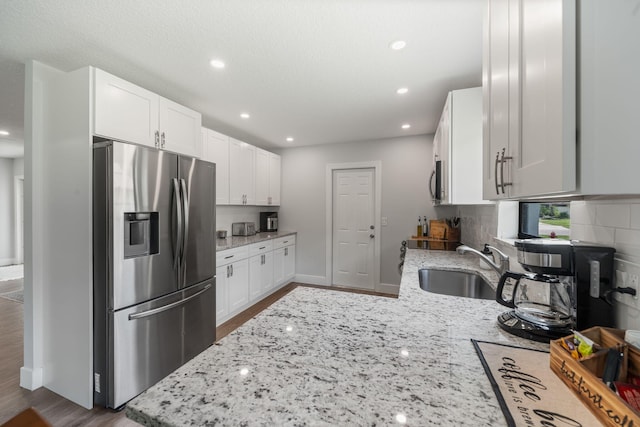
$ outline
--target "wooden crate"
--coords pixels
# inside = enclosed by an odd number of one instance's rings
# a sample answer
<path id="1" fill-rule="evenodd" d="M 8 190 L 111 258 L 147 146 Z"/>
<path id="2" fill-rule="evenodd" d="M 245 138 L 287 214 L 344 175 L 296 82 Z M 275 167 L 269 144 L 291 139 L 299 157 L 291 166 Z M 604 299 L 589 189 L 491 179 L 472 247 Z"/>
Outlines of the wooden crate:
<path id="1" fill-rule="evenodd" d="M 609 348 L 616 348 L 624 354 L 623 362 L 618 379 L 624 382 L 628 371 L 637 375 L 640 369 L 640 350 L 625 343 L 624 338 L 624 330 L 609 328 L 596 327 L 580 332 L 600 345 L 603 349 L 581 360 L 575 360 L 561 344 L 561 339 L 550 342 L 550 366 L 552 370 L 585 404 L 604 425 L 613 426 L 640 426 L 640 413 L 637 412 L 613 391 L 603 383 L 601 378 Z"/>

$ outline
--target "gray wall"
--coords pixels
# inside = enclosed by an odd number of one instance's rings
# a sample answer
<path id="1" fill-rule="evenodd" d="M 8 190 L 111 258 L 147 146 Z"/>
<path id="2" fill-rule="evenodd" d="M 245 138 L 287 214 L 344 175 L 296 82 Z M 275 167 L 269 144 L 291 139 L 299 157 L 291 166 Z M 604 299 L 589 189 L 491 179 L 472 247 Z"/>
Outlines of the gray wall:
<path id="1" fill-rule="evenodd" d="M 7 158 L 0 158 L 0 266 L 12 263 L 13 258 L 14 246 L 13 215 L 14 217 L 13 189 L 14 185 L 13 180 L 13 159 Z"/>
<path id="2" fill-rule="evenodd" d="M 16 255 L 15 252 L 15 223 L 14 218 L 15 214 L 14 193 L 14 177 L 24 175 L 24 158 L 0 158 L 0 266 L 12 264 Z"/>
<path id="3" fill-rule="evenodd" d="M 280 229 L 298 231 L 296 273 L 325 279 L 326 213 L 326 193 L 325 184 L 327 164 L 357 162 L 380 161 L 382 166 L 381 216 L 388 218 L 388 225 L 383 227 L 379 235 L 381 248 L 381 266 L 380 279 L 382 283 L 399 285 L 400 275 L 397 271 L 400 243 L 416 232 L 418 214 L 433 219 L 439 214 L 443 217 L 456 214 L 455 208 L 435 208 L 431 205 L 428 187 L 428 182 L 432 167 L 432 134 L 398 138 L 287 149 L 282 150 L 282 195 L 279 217 Z"/>

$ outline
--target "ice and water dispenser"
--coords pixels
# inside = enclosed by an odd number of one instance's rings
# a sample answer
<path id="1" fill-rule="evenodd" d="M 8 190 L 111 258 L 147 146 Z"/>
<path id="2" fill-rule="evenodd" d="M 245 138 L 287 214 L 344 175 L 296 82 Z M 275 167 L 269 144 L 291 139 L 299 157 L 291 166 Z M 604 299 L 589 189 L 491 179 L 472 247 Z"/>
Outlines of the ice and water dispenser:
<path id="1" fill-rule="evenodd" d="M 159 229 L 158 216 L 157 212 L 132 212 L 124 214 L 124 258 L 131 258 L 145 256 L 158 253 L 158 235 Z"/>

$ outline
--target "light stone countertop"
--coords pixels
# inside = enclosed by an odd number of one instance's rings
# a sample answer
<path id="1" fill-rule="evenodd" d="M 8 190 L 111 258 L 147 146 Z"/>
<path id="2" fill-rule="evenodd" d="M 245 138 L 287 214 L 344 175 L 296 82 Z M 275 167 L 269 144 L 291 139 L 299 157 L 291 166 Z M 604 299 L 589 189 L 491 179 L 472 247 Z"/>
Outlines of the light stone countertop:
<path id="1" fill-rule="evenodd" d="M 290 235 L 295 235 L 296 231 L 277 231 L 275 232 L 263 232 L 250 236 L 229 236 L 224 239 L 216 239 L 216 252 L 231 249 L 238 247 L 273 239 Z"/>
<path id="2" fill-rule="evenodd" d="M 428 266 L 457 270 L 478 270 L 478 257 L 442 251 L 408 250 L 398 299 L 309 288 L 298 288 L 129 403 L 126 408 L 127 416 L 145 425 L 199 426 L 203 425 L 296 426 L 398 425 L 398 413 L 405 417 L 407 426 L 505 426 L 506 422 L 493 391 L 470 340 L 475 339 L 548 349 L 548 345 L 532 342 L 507 334 L 496 325 L 496 316 L 507 309 L 493 301 L 469 299 L 428 293 L 419 288 L 417 269 Z M 495 282 L 497 276 L 491 271 L 479 271 Z"/>

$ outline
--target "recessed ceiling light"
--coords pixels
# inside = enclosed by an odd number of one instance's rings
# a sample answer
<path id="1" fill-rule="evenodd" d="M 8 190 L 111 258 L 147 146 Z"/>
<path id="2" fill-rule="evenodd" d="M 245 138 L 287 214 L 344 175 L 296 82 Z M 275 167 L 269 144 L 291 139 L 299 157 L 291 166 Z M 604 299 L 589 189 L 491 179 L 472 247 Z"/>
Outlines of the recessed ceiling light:
<path id="1" fill-rule="evenodd" d="M 4 130 L 0 130 L 0 135 L 5 136 L 7 136 L 11 134 L 8 131 Z"/>
<path id="2" fill-rule="evenodd" d="M 397 89 L 397 94 L 406 94 L 408 92 L 408 88 L 404 87 Z"/>
<path id="3" fill-rule="evenodd" d="M 394 50 L 399 50 L 403 49 L 406 45 L 406 42 L 402 40 L 399 40 L 395 41 L 390 44 L 390 48 Z"/>
<path id="4" fill-rule="evenodd" d="M 246 119 L 250 118 L 250 115 L 247 113 L 241 113 L 240 116 L 241 118 Z"/>
<path id="5" fill-rule="evenodd" d="M 294 140 L 294 138 L 292 137 L 287 137 L 286 140 L 288 142 L 293 142 Z"/>
<path id="6" fill-rule="evenodd" d="M 220 69 L 221 69 L 225 68 L 225 64 L 222 60 L 216 59 L 214 59 L 210 61 L 210 65 L 215 68 Z"/>
<path id="7" fill-rule="evenodd" d="M 408 129 L 412 126 L 411 125 L 407 123 L 405 124 L 404 124 L 401 126 L 403 130 L 404 129 Z"/>

